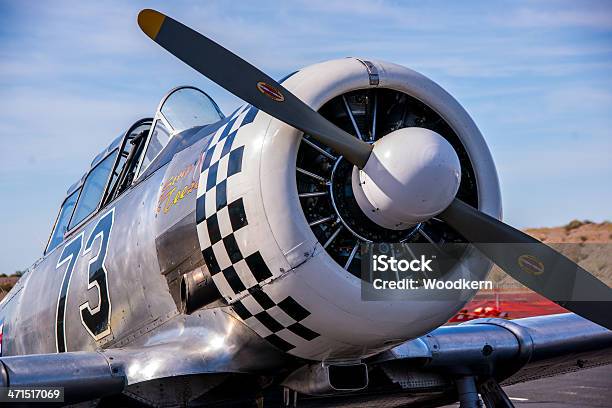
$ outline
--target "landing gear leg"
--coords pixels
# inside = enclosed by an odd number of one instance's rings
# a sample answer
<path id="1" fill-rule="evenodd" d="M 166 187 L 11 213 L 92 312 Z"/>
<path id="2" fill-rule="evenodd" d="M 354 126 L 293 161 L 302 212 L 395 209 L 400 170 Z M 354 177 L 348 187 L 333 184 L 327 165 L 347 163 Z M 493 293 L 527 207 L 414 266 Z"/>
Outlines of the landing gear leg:
<path id="1" fill-rule="evenodd" d="M 514 408 L 514 406 L 509 398 L 498 383 L 492 378 L 490 378 L 480 384 L 478 388 L 485 404 L 487 408 Z"/>
<path id="2" fill-rule="evenodd" d="M 477 388 L 476 387 L 475 378 L 472 376 L 463 376 L 455 379 L 455 383 L 457 387 L 458 395 L 459 396 L 460 408 L 482 408 L 482 403 L 479 397 Z"/>
<path id="3" fill-rule="evenodd" d="M 297 406 L 298 395 L 297 391 L 294 391 L 288 388 L 283 388 L 283 400 L 284 404 L 283 406 L 288 408 L 291 407 L 296 408 Z"/>

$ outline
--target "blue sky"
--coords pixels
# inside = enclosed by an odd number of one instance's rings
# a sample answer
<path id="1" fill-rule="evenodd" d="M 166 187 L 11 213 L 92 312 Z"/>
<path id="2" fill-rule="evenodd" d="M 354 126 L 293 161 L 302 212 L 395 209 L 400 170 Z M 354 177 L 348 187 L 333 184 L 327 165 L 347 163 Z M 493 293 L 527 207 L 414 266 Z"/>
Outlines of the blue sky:
<path id="1" fill-rule="evenodd" d="M 204 33 L 277 78 L 306 65 L 332 58 L 358 56 L 387 60 L 413 68 L 441 84 L 465 106 L 485 136 L 498 167 L 506 221 L 518 227 L 562 225 L 575 218 L 599 221 L 612 218 L 612 6 L 608 2 L 572 1 L 423 2 L 360 0 L 312 0 L 285 2 L 216 2 L 60 1 L 28 2 L 0 1 L 0 273 L 25 268 L 41 255 L 66 188 L 82 175 L 94 155 L 138 118 L 152 115 L 161 96 L 173 86 L 191 83 L 209 92 L 227 114 L 240 101 L 188 68 L 145 37 L 136 26 L 137 11 L 145 6 L 158 9 Z"/>

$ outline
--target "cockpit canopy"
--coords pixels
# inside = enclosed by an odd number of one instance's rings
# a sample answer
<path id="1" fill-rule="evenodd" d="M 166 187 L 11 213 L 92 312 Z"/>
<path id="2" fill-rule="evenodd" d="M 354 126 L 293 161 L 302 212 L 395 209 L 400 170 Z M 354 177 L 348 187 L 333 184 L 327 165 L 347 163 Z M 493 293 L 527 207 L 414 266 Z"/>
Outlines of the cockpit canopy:
<path id="1" fill-rule="evenodd" d="M 90 168 L 81 178 L 68 189 L 66 197 L 61 207 L 44 254 L 51 251 L 61 243 L 67 235 L 141 179 L 146 170 L 175 135 L 188 129 L 208 125 L 219 121 L 224 117 L 218 106 L 206 93 L 192 86 L 182 86 L 169 91 L 162 99 L 153 118 L 142 119 L 133 124 L 124 134 L 118 137 L 106 148 L 93 159 Z"/>
<path id="2" fill-rule="evenodd" d="M 153 121 L 153 128 L 147 142 L 144 155 L 138 171 L 139 176 L 143 172 L 167 144 L 173 135 L 194 127 L 214 123 L 222 119 L 223 115 L 215 102 L 206 94 L 197 88 L 188 86 L 172 89 L 161 101 Z"/>

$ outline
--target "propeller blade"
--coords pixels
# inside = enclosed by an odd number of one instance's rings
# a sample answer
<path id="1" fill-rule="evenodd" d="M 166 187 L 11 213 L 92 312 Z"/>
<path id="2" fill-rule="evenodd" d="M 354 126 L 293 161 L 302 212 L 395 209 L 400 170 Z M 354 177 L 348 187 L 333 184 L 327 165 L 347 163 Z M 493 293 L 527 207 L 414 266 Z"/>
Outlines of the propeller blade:
<path id="1" fill-rule="evenodd" d="M 274 117 L 310 135 L 323 144 L 343 155 L 347 160 L 361 169 L 366 163 L 371 151 L 371 146 L 339 128 L 327 120 L 267 75 L 244 60 L 213 41 L 171 18 L 154 10 L 146 9 L 138 14 L 138 24 L 144 33 L 172 54 L 219 85 L 245 101 Z"/>
<path id="2" fill-rule="evenodd" d="M 612 330 L 612 314 L 609 309 L 612 304 L 612 289 L 575 263 L 550 247 L 520 231 L 500 221 L 481 212 L 458 199 L 454 199 L 450 206 L 437 216 L 462 235 L 514 279 L 538 293 L 571 311 L 607 328 Z"/>

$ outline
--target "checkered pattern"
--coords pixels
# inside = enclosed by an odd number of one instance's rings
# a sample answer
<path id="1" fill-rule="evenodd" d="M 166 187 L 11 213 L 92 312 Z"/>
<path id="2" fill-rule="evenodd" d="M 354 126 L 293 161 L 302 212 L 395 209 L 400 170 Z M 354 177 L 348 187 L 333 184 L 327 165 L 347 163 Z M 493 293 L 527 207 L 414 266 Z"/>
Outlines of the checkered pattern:
<path id="1" fill-rule="evenodd" d="M 203 157 L 196 208 L 196 214 L 200 243 L 205 262 L 221 294 L 230 298 L 272 276 L 260 253 L 243 254 L 236 241 L 235 233 L 248 225 L 247 217 L 242 197 L 228 203 L 228 190 L 242 169 L 244 145 L 235 146 L 234 140 L 239 128 L 253 121 L 257 110 L 247 105 L 233 113 L 226 124 L 218 129 L 214 135 Z"/>
<path id="2" fill-rule="evenodd" d="M 232 306 L 237 315 L 250 327 L 261 336 L 278 348 L 286 352 L 292 350 L 298 344 L 313 340 L 321 335 L 305 326 L 301 322 L 309 316 L 310 312 L 290 296 L 286 297 L 278 303 L 272 300 L 269 295 L 265 293 L 263 288 L 253 287 L 248 290 L 249 295 L 233 303 Z"/>
<path id="3" fill-rule="evenodd" d="M 249 224 L 243 197 L 239 197 L 228 203 L 228 191 L 232 191 L 232 185 L 240 180 L 245 146 L 236 136 L 241 127 L 253 121 L 258 109 L 246 105 L 232 114 L 225 125 L 221 126 L 213 136 L 203 156 L 199 185 L 196 211 L 198 234 L 204 260 L 219 291 L 231 304 L 234 311 L 246 324 L 276 347 L 284 351 L 288 351 L 303 343 L 318 338 L 319 334 L 301 324 L 311 313 L 290 296 L 276 302 L 264 290 L 260 284 L 273 276 L 271 270 L 259 251 L 248 253 L 241 249 L 236 238 Z"/>

